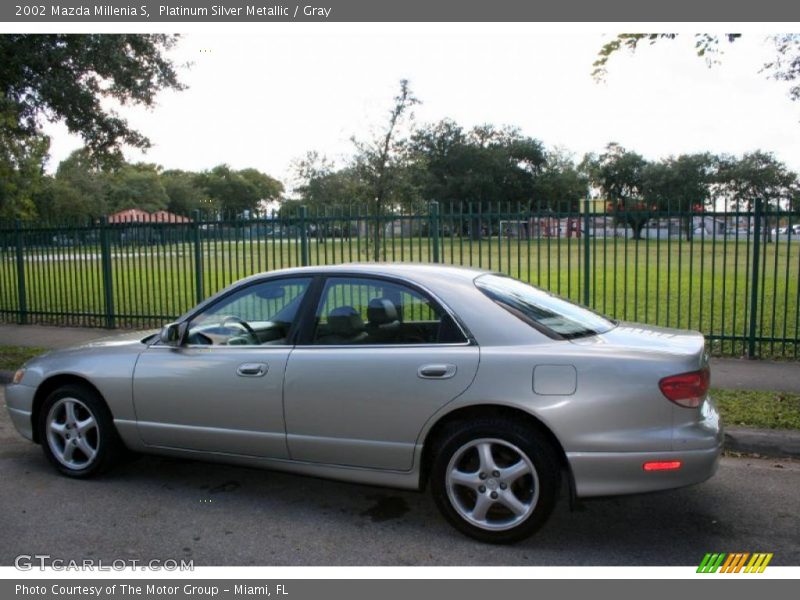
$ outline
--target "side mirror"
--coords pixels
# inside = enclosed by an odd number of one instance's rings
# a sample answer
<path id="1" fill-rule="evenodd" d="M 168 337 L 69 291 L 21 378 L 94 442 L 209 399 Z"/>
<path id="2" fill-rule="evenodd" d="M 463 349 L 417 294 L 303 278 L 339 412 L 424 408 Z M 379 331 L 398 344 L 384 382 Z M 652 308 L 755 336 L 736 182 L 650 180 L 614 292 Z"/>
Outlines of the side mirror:
<path id="1" fill-rule="evenodd" d="M 181 344 L 185 331 L 185 325 L 181 323 L 171 323 L 164 326 L 161 330 L 159 336 L 161 343 L 170 346 L 178 346 Z"/>

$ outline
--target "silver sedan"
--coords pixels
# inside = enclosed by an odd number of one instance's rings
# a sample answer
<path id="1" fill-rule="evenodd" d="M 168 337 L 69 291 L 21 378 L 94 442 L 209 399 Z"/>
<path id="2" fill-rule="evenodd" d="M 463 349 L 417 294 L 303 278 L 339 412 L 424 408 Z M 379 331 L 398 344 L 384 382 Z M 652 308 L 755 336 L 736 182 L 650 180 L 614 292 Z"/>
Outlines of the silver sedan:
<path id="1" fill-rule="evenodd" d="M 283 270 L 247 278 L 216 294 L 157 333 L 128 335 L 38 357 L 17 372 L 7 391 L 8 410 L 19 433 L 41 445 L 48 460 L 67 477 L 88 477 L 106 470 L 125 450 L 239 464 L 369 484 L 414 489 L 429 487 L 442 514 L 461 532 L 487 542 L 508 543 L 528 537 L 547 520 L 565 480 L 572 498 L 665 490 L 704 481 L 716 471 L 723 436 L 719 415 L 709 395 L 709 370 L 704 338 L 698 333 L 614 321 L 541 290 L 500 274 L 447 266 L 395 264 L 356 264 Z"/>

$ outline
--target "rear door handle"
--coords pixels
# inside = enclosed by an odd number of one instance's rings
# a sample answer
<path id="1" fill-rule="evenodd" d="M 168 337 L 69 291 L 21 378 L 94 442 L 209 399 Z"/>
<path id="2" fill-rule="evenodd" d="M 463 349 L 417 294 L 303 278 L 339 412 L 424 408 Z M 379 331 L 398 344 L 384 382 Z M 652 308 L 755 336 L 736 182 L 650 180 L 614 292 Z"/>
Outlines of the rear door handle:
<path id="1" fill-rule="evenodd" d="M 260 377 L 266 374 L 268 370 L 268 365 L 265 363 L 243 363 L 237 369 L 237 375 L 245 377 Z"/>
<path id="2" fill-rule="evenodd" d="M 418 377 L 426 379 L 447 379 L 453 377 L 456 373 L 457 369 L 456 365 L 450 364 L 430 364 L 421 366 L 418 370 Z"/>

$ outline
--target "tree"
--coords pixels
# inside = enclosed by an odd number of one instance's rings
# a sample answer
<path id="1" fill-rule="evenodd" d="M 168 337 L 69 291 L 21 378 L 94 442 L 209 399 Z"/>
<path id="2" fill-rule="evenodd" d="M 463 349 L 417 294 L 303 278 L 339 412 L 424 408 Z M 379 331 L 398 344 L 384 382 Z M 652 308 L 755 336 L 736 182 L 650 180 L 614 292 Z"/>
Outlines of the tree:
<path id="1" fill-rule="evenodd" d="M 520 203 L 526 208 L 535 196 L 537 179 L 542 176 L 546 163 L 545 151 L 540 141 L 523 135 L 517 128 L 483 125 L 467 131 L 452 120 L 447 119 L 418 129 L 412 137 L 407 149 L 413 168 L 410 172 L 415 181 L 415 188 L 422 199 L 428 201 L 436 200 L 443 204 L 443 213 L 472 210 L 473 217 L 468 232 L 474 240 L 483 234 L 479 212 L 498 210 L 500 206 Z"/>
<path id="2" fill-rule="evenodd" d="M 645 203 L 643 194 L 647 161 L 639 154 L 628 150 L 615 143 L 610 143 L 599 157 L 587 156 L 584 160 L 584 165 L 593 183 L 603 191 L 609 202 L 609 207 L 618 222 L 626 223 L 633 229 L 633 238 L 637 240 L 642 239 L 641 233 L 649 218 L 649 209 Z"/>
<path id="3" fill-rule="evenodd" d="M 196 182 L 202 189 L 215 209 L 228 216 L 240 215 L 246 212 L 255 212 L 258 208 L 260 202 L 278 199 L 283 190 L 283 186 L 276 180 L 253 169 L 247 169 L 240 171 L 233 170 L 230 166 L 223 164 L 198 175 Z"/>
<path id="4" fill-rule="evenodd" d="M 159 165 L 144 163 L 131 164 L 123 162 L 113 168 L 99 164 L 86 147 L 74 152 L 60 164 L 54 178 L 44 177 L 41 189 L 33 197 L 39 215 L 44 218 L 92 218 L 127 209 L 139 209 L 150 213 L 164 209 L 180 214 L 187 214 L 196 209 L 213 211 L 231 216 L 258 209 L 260 202 L 277 199 L 283 191 L 283 185 L 273 178 L 254 169 L 236 171 L 225 165 L 220 165 L 209 171 L 198 173 L 176 170 L 164 170 Z"/>
<path id="5" fill-rule="evenodd" d="M 110 176 L 107 195 L 107 201 L 110 213 L 128 209 L 136 208 L 150 213 L 167 208 L 169 198 L 162 184 L 160 176 L 160 168 L 152 164 L 141 163 L 133 165 L 127 164 L 117 170 Z"/>
<path id="6" fill-rule="evenodd" d="M 773 154 L 761 151 L 755 151 L 744 155 L 739 159 L 728 156 L 721 158 L 717 181 L 719 193 L 736 209 L 754 210 L 757 201 L 761 200 L 765 208 L 791 208 L 798 196 L 798 176 L 775 158 Z M 763 234 L 766 241 L 771 241 L 771 229 L 768 222 Z"/>
<path id="7" fill-rule="evenodd" d="M 518 128 L 482 125 L 467 131 L 452 120 L 446 119 L 418 129 L 411 138 L 407 151 L 413 168 L 409 171 L 414 180 L 419 197 L 426 201 L 436 200 L 443 204 L 442 212 L 471 211 L 473 216 L 467 233 L 475 240 L 483 234 L 481 212 L 496 211 L 501 207 L 517 203 L 527 208 L 535 195 L 537 178 L 541 177 L 546 163 L 546 154 L 540 141 L 522 134 Z"/>
<path id="8" fill-rule="evenodd" d="M 770 152 L 759 151 L 744 154 L 741 158 L 725 156 L 720 159 L 719 172 L 716 179 L 719 186 L 719 193 L 726 198 L 735 209 L 752 210 L 758 198 L 776 208 L 781 206 L 788 207 L 794 196 L 794 191 L 797 184 L 797 175 L 791 171 Z"/>
<path id="9" fill-rule="evenodd" d="M 252 186 L 258 198 L 258 202 L 265 203 L 277 200 L 280 198 L 284 190 L 283 184 L 270 176 L 253 168 L 246 168 L 237 173 Z"/>
<path id="10" fill-rule="evenodd" d="M 775 79 L 784 81 L 793 82 L 800 80 L 800 34 L 778 34 L 771 37 L 776 47 L 776 59 L 765 64 L 764 71 L 771 72 L 771 76 Z M 795 84 L 790 87 L 790 97 L 795 101 L 800 100 L 800 84 Z"/>
<path id="11" fill-rule="evenodd" d="M 464 202 L 479 201 L 479 192 L 467 179 L 468 174 L 474 167 L 474 156 L 468 136 L 461 126 L 448 118 L 437 123 L 427 125 L 415 131 L 405 149 L 409 165 L 414 165 L 415 169 L 412 175 L 423 199 L 428 202 L 436 200 L 446 205 L 455 202 Z"/>
<path id="12" fill-rule="evenodd" d="M 299 196 L 299 205 L 305 205 L 319 210 L 326 207 L 342 207 L 353 203 L 362 204 L 370 200 L 368 187 L 351 164 L 337 171 L 333 162 L 313 150 L 294 163 L 294 168 L 296 180 L 295 191 Z"/>
<path id="13" fill-rule="evenodd" d="M 794 83 L 800 81 L 800 33 L 770 35 L 767 39 L 774 43 L 776 55 L 774 59 L 765 63 L 761 71 L 774 79 L 793 83 L 789 90 L 789 97 L 795 101 L 800 100 L 800 83 Z M 651 45 L 664 40 L 674 40 L 679 34 L 666 34 L 622 33 L 601 48 L 593 65 L 592 76 L 600 81 L 606 76 L 609 59 L 624 48 L 633 53 L 644 43 Z M 734 33 L 719 35 L 705 34 L 695 34 L 695 48 L 698 56 L 704 58 L 710 66 L 718 63 L 722 44 L 733 43 L 742 36 Z"/>
<path id="14" fill-rule="evenodd" d="M 404 155 L 402 150 L 406 141 L 401 128 L 413 119 L 413 107 L 420 103 L 411 90 L 408 79 L 401 79 L 399 93 L 395 96 L 384 130 L 368 141 L 352 138 L 357 150 L 354 167 L 359 178 L 363 181 L 377 217 L 373 230 L 372 241 L 375 259 L 380 260 L 380 238 L 381 232 L 380 217 L 396 197 L 398 189 L 406 187 L 406 182 L 401 181 Z"/>
<path id="15" fill-rule="evenodd" d="M 98 164 L 91 156 L 86 148 L 75 151 L 66 159 L 61 162 L 46 194 L 43 195 L 38 203 L 38 213 L 41 218 L 74 219 L 96 218 L 108 213 L 109 174 L 101 170 Z"/>
<path id="16" fill-rule="evenodd" d="M 205 192 L 199 184 L 197 174 L 180 170 L 166 170 L 161 173 L 161 182 L 168 199 L 167 210 L 175 214 L 188 215 L 195 210 L 202 210 L 209 207 L 210 201 Z"/>
<path id="17" fill-rule="evenodd" d="M 0 36 L 0 115 L 15 122 L 13 127 L 3 126 L 2 136 L 20 141 L 38 135 L 42 120 L 63 121 L 70 131 L 83 137 L 90 155 L 99 159 L 120 159 L 122 144 L 145 149 L 151 145 L 147 137 L 130 127 L 127 121 L 108 108 L 104 100 L 113 100 L 120 104 L 153 105 L 156 94 L 163 89 L 183 89 L 173 63 L 164 55 L 176 42 L 178 36 L 158 34 L 95 34 L 79 35 L 57 34 L 7 34 Z"/>
<path id="18" fill-rule="evenodd" d="M 534 193 L 536 180 L 542 174 L 546 164 L 546 155 L 543 145 L 539 140 L 523 135 L 517 127 L 506 127 L 496 128 L 490 124 L 473 128 L 469 135 L 469 140 L 476 151 L 473 156 L 482 160 L 476 165 L 485 173 L 482 183 L 481 197 L 497 203 L 521 202 L 529 203 Z"/>
<path id="19" fill-rule="evenodd" d="M 585 197 L 588 186 L 588 175 L 577 168 L 572 155 L 563 149 L 557 149 L 546 152 L 544 165 L 534 183 L 533 199 L 537 206 L 547 206 L 559 211 L 575 211 L 579 209 L 581 200 Z"/>
<path id="20" fill-rule="evenodd" d="M 708 153 L 686 154 L 647 164 L 644 171 L 642 192 L 647 206 L 662 210 L 681 213 L 687 240 L 691 240 L 693 232 L 693 212 L 702 211 L 711 199 L 711 188 L 716 176 L 717 158 Z"/>
<path id="21" fill-rule="evenodd" d="M 177 41 L 177 35 L 125 35 L 8 34 L 0 36 L 0 216 L 32 218 L 36 216 L 83 216 L 103 213 L 97 198 L 92 192 L 88 198 L 82 193 L 95 185 L 85 180 L 79 182 L 71 175 L 72 180 L 44 177 L 43 170 L 50 141 L 40 132 L 43 121 L 63 121 L 70 131 L 83 137 L 87 147 L 80 160 L 120 164 L 122 145 L 146 149 L 151 143 L 108 106 L 108 100 L 121 104 L 153 105 L 156 94 L 163 89 L 184 89 L 178 81 L 175 65 L 164 55 Z M 83 175 L 90 175 L 88 168 L 83 170 Z"/>
<path id="22" fill-rule="evenodd" d="M 49 147 L 49 140 L 44 136 L 31 136 L 21 143 L 0 134 L 0 219 L 29 218 L 36 214 L 36 199 L 46 186 L 43 167 Z"/>

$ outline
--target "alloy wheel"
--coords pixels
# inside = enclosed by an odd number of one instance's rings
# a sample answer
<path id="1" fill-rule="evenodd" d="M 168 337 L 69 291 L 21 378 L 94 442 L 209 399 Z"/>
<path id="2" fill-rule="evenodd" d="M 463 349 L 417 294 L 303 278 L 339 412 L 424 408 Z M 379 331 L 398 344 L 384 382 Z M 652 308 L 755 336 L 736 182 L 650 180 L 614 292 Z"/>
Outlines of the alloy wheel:
<path id="1" fill-rule="evenodd" d="M 48 413 L 45 424 L 48 444 L 53 455 L 59 463 L 71 470 L 81 470 L 90 466 L 98 454 L 100 439 L 97 420 L 92 412 L 85 403 L 78 399 L 71 397 L 64 397 L 55 402 Z"/>
<path id="2" fill-rule="evenodd" d="M 539 496 L 539 478 L 533 463 L 529 457 L 516 446 L 504 440 L 492 438 L 480 438 L 466 443 L 454 453 L 448 465 L 446 475 L 446 490 L 450 502 L 461 518 L 479 528 L 491 531 L 503 531 L 516 527 L 530 516 L 536 508 Z"/>

